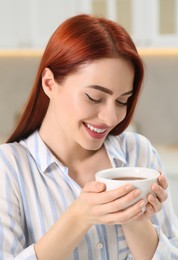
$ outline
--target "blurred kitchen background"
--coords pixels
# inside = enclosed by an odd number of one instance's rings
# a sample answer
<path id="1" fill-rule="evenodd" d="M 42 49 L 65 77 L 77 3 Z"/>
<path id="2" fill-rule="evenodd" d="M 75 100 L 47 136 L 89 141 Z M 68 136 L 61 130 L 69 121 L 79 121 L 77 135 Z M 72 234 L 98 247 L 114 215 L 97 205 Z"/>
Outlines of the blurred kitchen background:
<path id="1" fill-rule="evenodd" d="M 149 138 L 153 145 L 157 148 L 167 172 L 170 187 L 176 212 L 178 216 L 178 202 L 176 189 L 178 186 L 178 77 L 178 0 L 65 0 L 53 0 L 49 1 L 39 0 L 0 0 L 0 143 L 4 142 L 16 123 L 32 86 L 41 55 L 46 44 L 50 36 L 60 23 L 70 16 L 82 13 L 88 13 L 106 17 L 118 22 L 125 27 L 132 37 L 145 64 L 145 77 L 141 99 L 140 99 L 130 130 L 139 132 Z"/>

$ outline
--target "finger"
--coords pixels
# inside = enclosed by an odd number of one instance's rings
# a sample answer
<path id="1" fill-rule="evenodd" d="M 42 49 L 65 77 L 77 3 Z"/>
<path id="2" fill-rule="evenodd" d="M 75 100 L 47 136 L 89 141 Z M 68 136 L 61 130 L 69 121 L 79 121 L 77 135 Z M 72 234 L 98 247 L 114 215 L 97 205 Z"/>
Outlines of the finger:
<path id="1" fill-rule="evenodd" d="M 106 189 L 106 185 L 103 183 L 94 181 L 89 183 L 88 183 L 83 187 L 83 191 L 85 192 L 89 192 L 93 193 L 94 192 L 99 193 L 105 190 Z"/>
<path id="2" fill-rule="evenodd" d="M 155 183 L 153 184 L 152 184 L 151 188 L 153 192 L 159 200 L 160 202 L 164 202 L 167 198 L 167 193 L 164 188 L 162 188 L 159 184 Z"/>
<path id="3" fill-rule="evenodd" d="M 124 196 L 122 196 L 110 202 L 103 204 L 101 204 L 98 208 L 102 214 L 114 213 L 115 212 L 121 211 L 129 207 L 133 201 L 134 200 L 139 197 L 141 193 L 140 190 L 136 189 L 134 189 L 134 190 L 130 192 Z"/>
<path id="4" fill-rule="evenodd" d="M 143 200 L 142 200 L 138 202 L 124 210 L 109 214 L 104 216 L 104 217 L 108 223 L 109 224 L 125 224 L 137 219 L 142 215 L 143 215 L 145 206 L 146 206 L 146 202 Z"/>
<path id="5" fill-rule="evenodd" d="M 90 194 L 88 198 L 88 203 L 91 205 L 98 205 L 98 207 L 99 209 L 102 204 L 104 204 L 104 205 L 113 201 L 114 201 L 119 198 L 122 197 L 128 193 L 135 188 L 131 185 L 124 185 L 120 187 L 119 188 L 108 191 L 95 193 L 91 192 L 91 186 L 90 189 Z M 85 186 L 83 190 L 87 192 L 88 190 L 89 184 Z"/>
<path id="6" fill-rule="evenodd" d="M 147 209 L 148 210 L 151 212 L 153 210 L 155 212 L 156 212 L 160 211 L 161 207 L 161 203 L 160 203 L 159 199 L 151 194 L 148 196 L 148 203 L 149 201 Z"/>
<path id="7" fill-rule="evenodd" d="M 155 212 L 154 207 L 149 203 L 148 202 L 145 213 L 144 214 L 146 218 L 151 218 L 151 217 Z"/>
<path id="8" fill-rule="evenodd" d="M 135 189 L 132 185 L 124 185 L 120 187 L 119 188 L 104 192 L 98 193 L 96 197 L 96 194 L 91 194 L 90 201 L 95 204 L 101 205 L 102 204 L 106 204 L 116 200 L 124 196 Z"/>
<path id="9" fill-rule="evenodd" d="M 158 182 L 160 186 L 164 189 L 167 189 L 168 185 L 168 183 L 164 175 L 160 174 L 160 176 L 158 178 Z"/>

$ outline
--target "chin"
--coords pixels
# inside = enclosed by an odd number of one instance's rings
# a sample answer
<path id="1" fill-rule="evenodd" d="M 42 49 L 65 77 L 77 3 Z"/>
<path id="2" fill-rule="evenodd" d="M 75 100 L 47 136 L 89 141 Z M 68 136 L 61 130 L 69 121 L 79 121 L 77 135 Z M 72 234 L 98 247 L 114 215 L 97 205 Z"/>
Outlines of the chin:
<path id="1" fill-rule="evenodd" d="M 82 146 L 83 148 L 84 149 L 90 151 L 96 151 L 100 149 L 103 145 L 104 142 L 99 142 L 101 143 L 97 142 L 99 143 L 95 142 L 91 143 L 93 142 L 89 143 L 88 143 Z"/>

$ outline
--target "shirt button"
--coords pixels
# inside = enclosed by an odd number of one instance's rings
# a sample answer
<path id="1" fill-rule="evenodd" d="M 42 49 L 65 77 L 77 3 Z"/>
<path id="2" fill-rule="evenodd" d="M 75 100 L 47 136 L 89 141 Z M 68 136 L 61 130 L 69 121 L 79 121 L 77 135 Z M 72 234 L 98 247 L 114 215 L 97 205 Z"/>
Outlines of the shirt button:
<path id="1" fill-rule="evenodd" d="M 96 244 L 96 248 L 98 249 L 102 249 L 103 248 L 103 244 L 100 242 Z"/>

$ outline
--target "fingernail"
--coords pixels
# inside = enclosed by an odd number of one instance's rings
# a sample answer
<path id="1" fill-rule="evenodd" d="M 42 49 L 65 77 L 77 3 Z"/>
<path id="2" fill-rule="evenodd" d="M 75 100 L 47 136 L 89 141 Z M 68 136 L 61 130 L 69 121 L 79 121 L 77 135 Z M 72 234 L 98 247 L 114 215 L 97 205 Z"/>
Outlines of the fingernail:
<path id="1" fill-rule="evenodd" d="M 134 193 L 135 196 L 137 196 L 141 194 L 141 191 L 140 190 L 136 190 Z"/>
<path id="2" fill-rule="evenodd" d="M 143 214 L 146 210 L 146 206 L 145 206 L 141 208 L 141 213 Z"/>
<path id="3" fill-rule="evenodd" d="M 103 183 L 97 182 L 96 185 L 95 185 L 97 190 L 104 190 L 105 188 L 105 184 Z"/>
<path id="4" fill-rule="evenodd" d="M 150 202 L 154 203 L 153 202 L 155 201 L 155 197 L 152 195 L 150 195 Z"/>
<path id="5" fill-rule="evenodd" d="M 156 191 L 158 190 L 158 185 L 157 184 L 153 184 L 153 190 Z"/>
<path id="6" fill-rule="evenodd" d="M 127 191 L 131 191 L 132 189 L 132 185 L 128 184 L 127 186 L 126 184 L 125 190 Z"/>
<path id="7" fill-rule="evenodd" d="M 145 200 L 144 202 L 143 200 L 140 204 L 140 207 L 143 208 L 146 206 Z"/>

